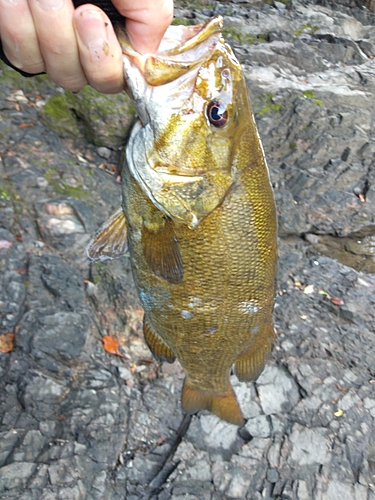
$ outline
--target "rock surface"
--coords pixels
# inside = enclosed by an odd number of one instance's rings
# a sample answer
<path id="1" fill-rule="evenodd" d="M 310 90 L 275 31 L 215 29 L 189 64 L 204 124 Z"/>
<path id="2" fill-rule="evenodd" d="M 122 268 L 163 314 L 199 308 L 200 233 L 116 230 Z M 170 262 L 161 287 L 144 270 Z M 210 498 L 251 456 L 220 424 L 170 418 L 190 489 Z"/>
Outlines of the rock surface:
<path id="1" fill-rule="evenodd" d="M 375 500 L 375 99 L 375 20 L 371 2 L 349 1 L 238 2 L 179 2 L 175 16 L 193 24 L 219 12 L 226 16 L 226 35 L 242 62 L 275 189 L 279 215 L 280 241 L 279 277 L 275 316 L 278 338 L 270 361 L 255 384 L 233 383 L 248 423 L 241 430 L 205 413 L 185 418 L 178 403 L 184 374 L 178 364 L 160 366 L 153 362 L 141 334 L 142 312 L 136 295 L 127 258 L 92 266 L 83 252 L 91 233 L 120 203 L 118 138 L 98 143 L 99 148 L 87 142 L 80 121 L 75 137 L 49 130 L 41 121 L 44 105 L 52 97 L 64 95 L 44 77 L 27 80 L 4 68 L 0 80 L 0 335 L 14 333 L 15 347 L 10 353 L 0 353 L 0 497 L 5 500 L 55 500 L 218 499 Z M 117 354 L 106 353 L 101 340 L 108 335 L 118 340 Z M 106 134 L 107 111 L 95 129 Z"/>

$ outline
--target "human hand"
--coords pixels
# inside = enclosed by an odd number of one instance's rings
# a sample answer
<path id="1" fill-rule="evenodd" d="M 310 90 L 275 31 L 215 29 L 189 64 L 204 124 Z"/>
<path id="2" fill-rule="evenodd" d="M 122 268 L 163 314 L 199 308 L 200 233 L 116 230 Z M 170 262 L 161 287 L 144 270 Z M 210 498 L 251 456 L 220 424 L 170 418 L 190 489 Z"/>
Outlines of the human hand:
<path id="1" fill-rule="evenodd" d="M 101 9 L 91 4 L 82 5 L 75 10 L 71 0 L 0 0 L 0 37 L 5 54 L 14 66 L 28 73 L 37 73 L 46 72 L 54 82 L 68 90 L 77 91 L 88 83 L 97 90 L 104 93 L 117 93 L 124 89 L 124 80 L 121 48 L 109 19 Z M 126 30 L 133 46 L 138 52 L 151 53 L 156 51 L 163 36 L 173 17 L 173 0 L 112 0 L 115 7 L 126 19 Z"/>

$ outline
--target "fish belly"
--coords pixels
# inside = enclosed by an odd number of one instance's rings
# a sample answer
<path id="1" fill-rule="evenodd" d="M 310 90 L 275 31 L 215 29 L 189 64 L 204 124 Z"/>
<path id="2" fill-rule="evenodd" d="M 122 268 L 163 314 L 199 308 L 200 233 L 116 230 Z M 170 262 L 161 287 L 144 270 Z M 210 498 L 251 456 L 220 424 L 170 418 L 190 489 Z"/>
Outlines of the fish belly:
<path id="1" fill-rule="evenodd" d="M 185 371 L 191 387 L 213 394 L 224 394 L 230 386 L 229 375 L 233 364 L 252 355 L 252 350 L 258 349 L 260 353 L 257 363 L 258 369 L 244 367 L 242 379 L 252 379 L 263 367 L 265 358 L 269 351 L 273 334 L 272 313 L 275 285 L 276 261 L 276 231 L 275 212 L 272 190 L 267 184 L 260 201 L 247 194 L 246 186 L 242 185 L 232 191 L 224 203 L 203 220 L 197 228 L 191 229 L 181 224 L 172 224 L 183 262 L 183 277 L 180 283 L 170 283 L 152 273 L 145 259 L 145 250 L 142 244 L 142 226 L 153 211 L 158 211 L 140 189 L 131 176 L 127 175 L 124 184 L 124 209 L 128 221 L 130 250 L 134 278 L 143 307 L 148 326 L 171 350 L 180 362 Z"/>

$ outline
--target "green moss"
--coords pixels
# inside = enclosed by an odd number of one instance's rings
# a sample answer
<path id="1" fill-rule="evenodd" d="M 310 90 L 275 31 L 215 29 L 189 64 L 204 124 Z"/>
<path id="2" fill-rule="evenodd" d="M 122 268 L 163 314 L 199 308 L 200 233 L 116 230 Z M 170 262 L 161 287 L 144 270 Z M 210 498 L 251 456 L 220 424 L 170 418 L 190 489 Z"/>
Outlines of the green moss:
<path id="1" fill-rule="evenodd" d="M 98 146 L 105 146 L 111 148 L 116 148 L 124 145 L 136 110 L 129 97 L 124 93 L 113 95 L 104 95 L 87 86 L 75 94 L 68 92 L 51 97 L 41 112 L 41 119 L 45 125 L 61 137 L 76 137 L 80 135 L 82 129 L 88 141 Z"/>
<path id="2" fill-rule="evenodd" d="M 101 278 L 101 277 L 98 273 L 98 275 L 94 276 L 92 280 L 92 281 L 96 286 L 99 282 L 100 284 Z"/>
<path id="3" fill-rule="evenodd" d="M 261 107 L 257 114 L 261 117 L 269 113 L 274 112 L 279 112 L 282 108 L 282 103 L 276 104 L 273 102 L 274 96 L 273 94 L 268 94 L 262 98 L 261 101 Z"/>
<path id="4" fill-rule="evenodd" d="M 323 101 L 320 100 L 316 98 L 313 91 L 311 90 L 307 90 L 303 92 L 303 98 L 311 100 L 315 104 L 318 106 L 322 106 L 324 105 Z"/>
<path id="5" fill-rule="evenodd" d="M 55 193 L 60 194 L 66 196 L 70 196 L 74 198 L 79 199 L 86 197 L 89 193 L 79 186 L 76 187 L 70 186 L 62 182 L 54 182 L 52 183 L 51 184 L 53 189 Z"/>
<path id="6" fill-rule="evenodd" d="M 319 28 L 317 25 L 314 26 L 308 23 L 306 23 L 298 29 L 292 32 L 294 36 L 298 36 L 297 37 L 301 35 L 303 31 L 308 30 L 313 34 L 320 29 Z"/>
<path id="7" fill-rule="evenodd" d="M 44 173 L 44 178 L 48 181 L 49 181 L 55 177 L 59 175 L 56 169 L 54 168 L 49 168 L 45 174 Z"/>
<path id="8" fill-rule="evenodd" d="M 296 144 L 295 142 L 291 142 L 289 145 L 289 148 L 292 150 L 296 149 Z"/>
<path id="9" fill-rule="evenodd" d="M 93 177 L 94 173 L 94 169 L 92 167 L 88 166 L 85 169 L 85 174 L 89 176 L 89 177 Z"/>
<path id="10" fill-rule="evenodd" d="M 52 130 L 58 135 L 62 137 L 76 137 L 79 133 L 79 131 L 76 118 L 67 103 L 66 94 L 59 94 L 51 97 L 42 110 L 41 119 L 46 126 Z"/>
<path id="11" fill-rule="evenodd" d="M 263 43 L 269 43 L 270 39 L 269 38 L 269 33 L 265 34 L 261 34 L 257 35 L 255 42 L 256 41 Z"/>
<path id="12" fill-rule="evenodd" d="M 247 34 L 242 33 L 240 29 L 236 27 L 228 27 L 223 29 L 223 34 L 224 38 L 232 39 L 237 42 L 243 44 L 252 44 L 258 42 L 265 43 L 269 41 L 269 34 L 261 34 L 254 36 Z"/>
<path id="13" fill-rule="evenodd" d="M 186 26 L 195 24 L 195 23 L 193 19 L 188 19 L 176 17 L 176 18 L 173 19 L 172 24 L 173 25 L 181 25 Z"/>
<path id="14" fill-rule="evenodd" d="M 236 41 L 240 42 L 241 41 L 242 35 L 241 31 L 234 27 L 227 27 L 223 29 L 222 33 L 225 39 L 226 38 L 231 38 Z"/>
<path id="15" fill-rule="evenodd" d="M 314 94 L 312 90 L 307 90 L 303 92 L 303 95 L 305 98 L 312 99 L 314 98 Z"/>
<path id="16" fill-rule="evenodd" d="M 123 146 L 126 140 L 135 112 L 134 106 L 130 99 L 125 92 L 113 95 L 105 95 L 100 93 L 87 85 L 79 92 L 74 94 L 66 92 L 67 106 L 72 109 L 79 118 L 88 140 L 97 146 L 105 146 L 111 148 L 117 148 Z"/>
<path id="17" fill-rule="evenodd" d="M 189 0 L 185 2 L 182 3 L 185 4 L 187 8 L 198 10 L 208 9 L 212 9 L 216 6 L 215 5 L 214 3 L 206 0 Z"/>
<path id="18" fill-rule="evenodd" d="M 42 92 L 48 89 L 56 88 L 56 84 L 50 80 L 47 75 L 41 75 L 35 76 L 31 78 L 22 76 L 22 75 L 8 66 L 4 63 L 0 61 L 0 84 L 3 86 L 14 89 L 15 88 L 22 90 L 26 93 L 29 92 Z"/>
<path id="19" fill-rule="evenodd" d="M 12 198 L 10 192 L 4 188 L 1 188 L 0 186 L 0 200 L 1 200 L 11 201 Z"/>

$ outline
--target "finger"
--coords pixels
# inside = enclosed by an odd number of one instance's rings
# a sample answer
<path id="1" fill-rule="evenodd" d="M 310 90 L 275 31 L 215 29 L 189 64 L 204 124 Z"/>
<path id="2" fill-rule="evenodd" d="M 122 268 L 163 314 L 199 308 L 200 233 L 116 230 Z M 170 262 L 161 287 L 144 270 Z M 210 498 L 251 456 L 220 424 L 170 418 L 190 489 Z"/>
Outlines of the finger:
<path id="1" fill-rule="evenodd" d="M 40 49 L 45 63 L 46 71 L 52 80 L 66 89 L 74 91 L 78 90 L 85 85 L 87 81 L 80 63 L 77 42 L 73 26 L 73 16 L 74 8 L 71 0 L 28 0 L 30 9 L 34 22 L 38 38 Z"/>
<path id="2" fill-rule="evenodd" d="M 87 4 L 76 9 L 74 16 L 74 25 L 76 32 L 81 64 L 87 79 L 91 86 L 97 90 L 104 93 L 116 93 L 124 90 L 124 73 L 122 59 L 122 51 L 112 26 L 108 18 L 103 11 L 93 5 Z"/>
<path id="3" fill-rule="evenodd" d="M 28 73 L 39 73 L 45 70 L 44 61 L 40 49 L 32 15 L 28 5 L 27 0 L 16 0 L 12 1 L 6 0 L 0 0 L 0 37 L 5 54 L 11 63 L 16 67 Z"/>
<path id="4" fill-rule="evenodd" d="M 135 2 L 134 0 L 112 0 L 118 11 L 126 18 L 126 27 L 128 35 L 133 46 L 138 52 L 145 53 L 152 53 L 156 52 L 167 28 L 170 24 L 173 18 L 173 0 L 139 0 Z"/>

